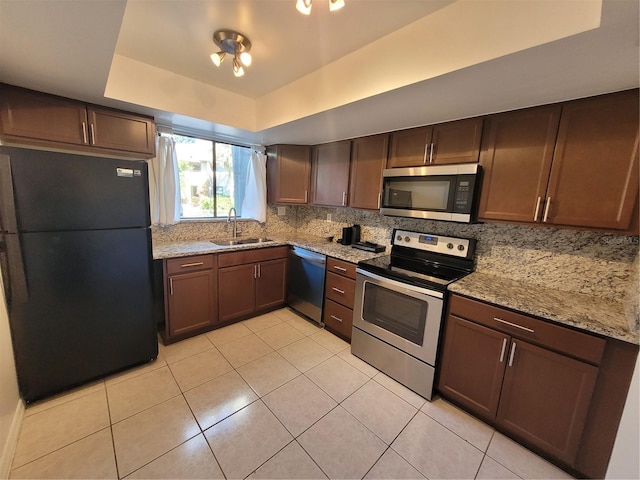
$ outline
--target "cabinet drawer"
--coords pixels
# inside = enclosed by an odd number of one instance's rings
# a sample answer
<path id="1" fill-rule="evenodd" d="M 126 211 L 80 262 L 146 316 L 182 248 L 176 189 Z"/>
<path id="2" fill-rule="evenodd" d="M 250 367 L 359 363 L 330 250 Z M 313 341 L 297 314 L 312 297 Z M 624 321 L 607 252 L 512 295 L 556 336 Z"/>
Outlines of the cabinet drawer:
<path id="1" fill-rule="evenodd" d="M 254 263 L 281 258 L 285 258 L 288 256 L 289 246 L 279 246 L 281 247 L 276 247 L 252 249 L 219 254 L 219 266 L 222 267 L 245 264 L 250 263 Z"/>
<path id="2" fill-rule="evenodd" d="M 194 256 L 175 258 L 166 260 L 166 273 L 169 275 L 179 273 L 184 273 L 192 271 L 215 268 L 215 262 L 216 258 L 215 255 L 197 255 L 199 256 Z"/>
<path id="3" fill-rule="evenodd" d="M 345 337 L 350 339 L 351 335 L 353 315 L 353 310 L 330 300 L 326 300 L 324 308 L 323 321 L 326 326 Z"/>
<path id="4" fill-rule="evenodd" d="M 326 298 L 334 301 L 353 310 L 355 290 L 355 280 L 350 279 L 345 277 L 328 272 L 326 276 L 326 283 L 325 294 Z"/>
<path id="5" fill-rule="evenodd" d="M 534 343 L 583 360 L 598 365 L 602 358 L 606 342 L 604 339 L 589 334 L 576 331 L 522 314 L 474 300 L 454 295 L 450 298 L 450 313 L 465 318 L 520 339 L 525 339 Z"/>
<path id="6" fill-rule="evenodd" d="M 327 272 L 330 272 L 348 277 L 348 278 L 355 279 L 356 273 L 356 265 L 352 263 L 339 260 L 328 256 L 327 261 Z"/>

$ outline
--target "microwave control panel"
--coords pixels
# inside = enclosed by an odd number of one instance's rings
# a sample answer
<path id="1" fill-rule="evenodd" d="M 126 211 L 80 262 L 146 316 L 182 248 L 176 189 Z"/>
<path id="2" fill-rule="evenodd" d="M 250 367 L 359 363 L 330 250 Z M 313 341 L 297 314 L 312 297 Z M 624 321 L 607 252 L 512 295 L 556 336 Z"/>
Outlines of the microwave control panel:
<path id="1" fill-rule="evenodd" d="M 473 203 L 475 188 L 475 184 L 477 179 L 477 175 L 458 175 L 456 181 L 454 199 L 453 212 L 458 213 L 471 213 Z"/>
<path id="2" fill-rule="evenodd" d="M 468 239 L 429 234 L 410 231 L 399 230 L 395 230 L 392 244 L 405 247 L 453 256 L 462 258 L 466 258 L 473 253 L 470 252 L 472 240 Z"/>

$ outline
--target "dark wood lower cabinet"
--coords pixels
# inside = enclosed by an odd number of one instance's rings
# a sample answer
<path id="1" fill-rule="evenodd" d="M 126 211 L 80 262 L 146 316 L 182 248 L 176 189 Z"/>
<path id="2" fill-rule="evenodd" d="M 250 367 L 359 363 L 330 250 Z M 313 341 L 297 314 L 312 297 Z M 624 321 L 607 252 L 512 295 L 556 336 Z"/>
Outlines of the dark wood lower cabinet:
<path id="1" fill-rule="evenodd" d="M 286 273 L 287 259 L 283 258 L 259 263 L 255 285 L 255 310 L 262 310 L 280 306 L 286 302 L 286 286 L 285 277 Z"/>
<path id="2" fill-rule="evenodd" d="M 219 269 L 219 288 L 218 292 L 219 302 L 219 314 L 221 322 L 227 322 L 233 319 L 250 314 L 255 311 L 255 298 L 254 265 L 243 265 L 227 267 Z"/>

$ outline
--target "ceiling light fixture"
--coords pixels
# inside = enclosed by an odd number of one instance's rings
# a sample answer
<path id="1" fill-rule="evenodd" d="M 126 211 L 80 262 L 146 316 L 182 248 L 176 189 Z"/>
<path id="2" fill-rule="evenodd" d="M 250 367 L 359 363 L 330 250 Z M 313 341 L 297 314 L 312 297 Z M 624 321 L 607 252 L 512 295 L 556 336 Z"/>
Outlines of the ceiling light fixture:
<path id="1" fill-rule="evenodd" d="M 217 67 L 221 65 L 227 54 L 233 56 L 233 72 L 236 77 L 244 76 L 244 67 L 250 66 L 252 62 L 252 57 L 249 52 L 251 49 L 251 41 L 244 35 L 234 30 L 222 29 L 214 32 L 213 37 L 213 41 L 220 50 L 210 56 L 211 60 Z"/>
<path id="2" fill-rule="evenodd" d="M 306 15 L 310 15 L 312 7 L 312 0 L 297 0 L 296 5 L 296 9 L 301 13 Z M 340 9 L 345 6 L 345 0 L 329 0 L 329 10 L 332 12 Z"/>

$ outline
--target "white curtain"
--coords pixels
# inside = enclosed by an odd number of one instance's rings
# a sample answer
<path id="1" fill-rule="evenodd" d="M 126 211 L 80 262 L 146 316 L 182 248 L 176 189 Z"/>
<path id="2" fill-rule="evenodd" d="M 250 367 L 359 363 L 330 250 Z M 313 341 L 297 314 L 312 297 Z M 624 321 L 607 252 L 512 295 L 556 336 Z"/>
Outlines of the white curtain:
<path id="1" fill-rule="evenodd" d="M 245 193 L 241 208 L 242 218 L 251 218 L 256 220 L 261 223 L 266 222 L 266 167 L 267 155 L 254 152 L 251 157 L 247 174 Z"/>
<path id="2" fill-rule="evenodd" d="M 180 194 L 177 159 L 175 149 L 175 142 L 171 137 L 159 136 L 156 140 L 156 157 L 148 161 L 151 221 L 153 225 L 172 225 L 178 223 L 181 211 Z"/>

